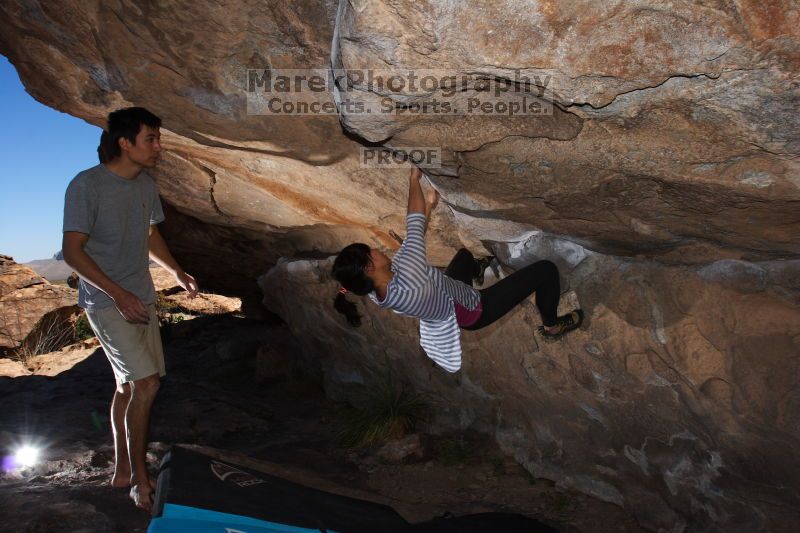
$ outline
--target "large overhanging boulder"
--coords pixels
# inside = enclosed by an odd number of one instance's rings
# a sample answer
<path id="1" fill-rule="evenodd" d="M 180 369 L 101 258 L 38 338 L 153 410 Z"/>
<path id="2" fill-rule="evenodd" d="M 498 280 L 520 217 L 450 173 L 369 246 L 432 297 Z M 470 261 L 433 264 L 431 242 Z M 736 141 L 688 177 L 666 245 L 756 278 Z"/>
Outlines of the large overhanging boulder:
<path id="1" fill-rule="evenodd" d="M 163 116 L 167 154 L 156 174 L 166 201 L 204 224 L 226 227 L 236 245 L 190 241 L 191 249 L 222 247 L 231 267 L 245 261 L 249 251 L 296 249 L 331 252 L 353 238 L 392 247 L 386 232 L 402 222 L 403 172 L 360 167 L 357 137 L 391 146 L 435 146 L 443 149 L 444 167 L 429 171 L 453 212 L 479 218 L 473 227 L 447 220 L 431 234 L 433 258 L 441 264 L 458 243 L 452 236 L 459 229 L 462 242 L 479 242 L 482 226 L 514 221 L 498 236 L 508 241 L 521 240 L 520 227 L 548 231 L 600 252 L 649 257 L 676 263 L 702 263 L 723 258 L 755 260 L 793 257 L 800 249 L 797 90 L 799 12 L 793 2 L 731 4 L 620 2 L 611 4 L 586 1 L 517 3 L 381 2 L 217 4 L 69 2 L 6 2 L 0 9 L 0 50 L 12 60 L 31 94 L 50 105 L 99 125 L 110 109 L 136 103 Z M 531 90 L 552 105 L 552 114 L 544 117 L 463 116 L 257 115 L 247 113 L 247 69 L 329 68 L 353 69 L 429 69 L 501 80 L 523 75 L 540 84 Z M 209 281 L 228 286 L 235 269 L 197 263 Z M 365 103 L 387 94 L 359 86 L 350 96 Z M 265 253 L 254 259 L 259 266 L 273 265 L 280 253 Z M 400 102 L 407 95 L 391 93 L 389 97 Z"/>
<path id="2" fill-rule="evenodd" d="M 798 367 L 798 253 L 800 249 L 800 139 L 797 114 L 800 18 L 796 2 L 510 1 L 487 2 L 343 0 L 339 2 L 46 2 L 11 0 L 0 5 L 0 51 L 12 60 L 30 93 L 44 103 L 100 126 L 111 109 L 134 104 L 148 107 L 162 117 L 165 154 L 154 175 L 169 209 L 163 232 L 181 262 L 206 286 L 242 294 L 258 292 L 254 280 L 284 257 L 304 260 L 280 264 L 263 283 L 268 305 L 308 340 L 307 355 L 320 359 L 331 393 L 346 396 L 347 380 L 366 379 L 378 365 L 389 364 L 409 380 L 448 399 L 440 423 L 489 431 L 532 472 L 627 506 L 649 528 L 779 528 L 798 519 Z M 326 257 L 353 240 L 393 249 L 389 230 L 402 231 L 407 171 L 363 167 L 359 149 L 375 144 L 395 148 L 440 147 L 443 165 L 427 171 L 444 198 L 428 233 L 428 259 L 442 266 L 460 245 L 481 253 L 490 248 L 512 267 L 537 258 L 558 260 L 568 286 L 590 316 L 588 327 L 562 346 L 533 346 L 536 313 L 525 308 L 487 334 L 466 336 L 465 370 L 452 379 L 431 366 L 418 351 L 414 322 L 370 309 L 365 329 L 350 331 L 328 309 L 335 287 L 325 276 Z M 523 76 L 534 81 L 525 95 L 551 107 L 544 116 L 356 114 L 289 116 L 248 114 L 248 69 L 392 70 L 425 69 L 501 83 Z M 340 81 L 323 99 L 404 105 L 443 96 L 435 91 L 423 96 Z M 477 87 L 467 84 L 455 99 L 473 96 Z"/>
<path id="3" fill-rule="evenodd" d="M 7 2 L 0 6 L 0 51 L 14 63 L 28 91 L 41 102 L 101 126 L 112 109 L 133 104 L 145 106 L 163 118 L 163 144 L 168 150 L 154 173 L 165 201 L 190 218 L 176 216 L 164 227 L 178 251 L 193 250 L 183 256 L 186 269 L 198 272 L 204 285 L 231 290 L 256 292 L 255 274 L 263 272 L 282 255 L 303 252 L 333 252 L 354 239 L 385 246 L 395 245 L 386 230 L 402 226 L 405 185 L 402 170 L 389 173 L 359 166 L 358 143 L 343 133 L 337 116 L 288 117 L 249 115 L 246 108 L 246 69 L 270 67 L 327 67 L 336 9 L 323 3 L 300 6 L 280 1 L 251 5 L 199 5 L 86 2 Z M 432 236 L 441 262 L 455 243 L 452 228 Z M 242 269 L 251 274 L 243 281 Z"/>
<path id="4" fill-rule="evenodd" d="M 396 2 L 341 1 L 333 53 L 335 67 L 347 69 L 434 69 L 461 77 L 479 75 L 499 80 L 532 79 L 554 105 L 552 115 L 544 117 L 398 115 L 378 122 L 362 115 L 343 114 L 343 124 L 366 139 L 399 145 L 440 146 L 444 151 L 445 173 L 459 178 L 438 180 L 455 211 L 478 212 L 480 217 L 522 222 L 577 241 L 594 250 L 681 262 L 704 262 L 722 257 L 760 259 L 796 256 L 800 250 L 800 166 L 800 116 L 797 112 L 800 59 L 800 12 L 795 2 L 712 4 L 705 2 L 595 2 L 591 0 L 477 3 L 400 1 Z M 399 103 L 408 101 L 409 92 L 357 86 L 353 98 L 367 102 L 386 96 Z M 427 99 L 442 99 L 441 89 Z"/>

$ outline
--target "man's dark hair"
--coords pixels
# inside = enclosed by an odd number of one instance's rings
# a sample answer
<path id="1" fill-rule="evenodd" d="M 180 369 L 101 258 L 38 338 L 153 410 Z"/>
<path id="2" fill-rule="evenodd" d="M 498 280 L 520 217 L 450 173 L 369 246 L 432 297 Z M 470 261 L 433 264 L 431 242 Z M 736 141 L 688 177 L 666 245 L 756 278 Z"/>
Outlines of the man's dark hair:
<path id="1" fill-rule="evenodd" d="M 142 125 L 158 129 L 161 125 L 161 118 L 142 107 L 130 107 L 113 111 L 108 115 L 107 126 L 101 135 L 100 143 L 98 147 L 98 156 L 101 163 L 108 163 L 122 154 L 119 144 L 119 138 L 127 138 L 133 145 Z"/>
<path id="2" fill-rule="evenodd" d="M 372 263 L 369 246 L 362 243 L 354 243 L 344 248 L 337 257 L 332 268 L 332 276 L 348 291 L 361 296 L 366 295 L 373 291 L 375 287 L 372 279 L 366 275 L 365 271 L 368 265 Z M 344 293 L 339 292 L 334 300 L 334 308 L 340 313 L 344 315 L 352 326 L 357 327 L 362 323 L 355 304 L 347 300 Z"/>

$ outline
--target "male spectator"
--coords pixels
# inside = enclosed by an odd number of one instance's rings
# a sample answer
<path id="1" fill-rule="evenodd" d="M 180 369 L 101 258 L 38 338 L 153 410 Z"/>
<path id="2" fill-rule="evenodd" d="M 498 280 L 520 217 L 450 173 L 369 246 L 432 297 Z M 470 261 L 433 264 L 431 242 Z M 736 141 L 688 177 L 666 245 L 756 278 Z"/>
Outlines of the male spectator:
<path id="1" fill-rule="evenodd" d="M 79 305 L 85 309 L 90 323 L 106 354 L 115 376 L 116 388 L 111 405 L 111 418 L 115 449 L 115 469 L 111 484 L 115 487 L 130 487 L 130 495 L 138 507 L 150 510 L 155 486 L 147 471 L 146 456 L 150 412 L 165 370 L 155 304 L 156 296 L 149 268 L 149 257 L 172 273 L 178 282 L 193 297 L 198 289 L 195 279 L 183 271 L 172 256 L 156 225 L 165 219 L 153 179 L 143 170 L 155 167 L 160 155 L 160 119 L 142 107 L 131 107 L 111 112 L 98 149 L 100 164 L 78 174 L 68 186 L 65 198 L 63 234 L 63 256 L 79 276 Z"/>

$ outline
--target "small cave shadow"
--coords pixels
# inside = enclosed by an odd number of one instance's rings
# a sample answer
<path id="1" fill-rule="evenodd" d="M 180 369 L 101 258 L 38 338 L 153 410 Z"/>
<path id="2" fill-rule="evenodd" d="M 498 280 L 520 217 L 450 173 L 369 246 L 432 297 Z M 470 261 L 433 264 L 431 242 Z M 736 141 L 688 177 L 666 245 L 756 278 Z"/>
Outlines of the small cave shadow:
<path id="1" fill-rule="evenodd" d="M 29 375 L 14 377 L 0 377 L 0 395 L 3 399 L 3 408 L 0 412 L 0 434 L 7 432 L 13 435 L 26 435 L 39 438 L 55 449 L 68 446 L 78 441 L 100 444 L 106 442 L 109 429 L 106 420 L 114 389 L 114 377 L 102 347 L 98 347 L 84 359 L 55 376 Z"/>
<path id="2" fill-rule="evenodd" d="M 54 444 L 75 440 L 106 444 L 108 435 L 108 411 L 115 387 L 113 372 L 102 348 L 98 346 L 84 359 L 54 376 L 32 374 L 15 377 L 0 377 L 0 395 L 3 399 L 3 407 L 0 411 L 0 433 L 5 432 L 16 435 L 26 434 L 37 435 Z M 200 316 L 161 328 L 167 369 L 167 376 L 161 386 L 170 387 L 169 376 L 171 366 L 179 367 L 181 373 L 193 355 L 191 339 L 193 335 L 206 336 L 210 339 L 223 335 L 225 330 L 235 331 L 245 326 L 281 327 L 275 322 L 243 317 L 234 313 Z M 208 368 L 199 368 L 190 373 L 195 376 L 213 371 Z M 173 341 L 180 341 L 186 345 L 174 345 Z"/>

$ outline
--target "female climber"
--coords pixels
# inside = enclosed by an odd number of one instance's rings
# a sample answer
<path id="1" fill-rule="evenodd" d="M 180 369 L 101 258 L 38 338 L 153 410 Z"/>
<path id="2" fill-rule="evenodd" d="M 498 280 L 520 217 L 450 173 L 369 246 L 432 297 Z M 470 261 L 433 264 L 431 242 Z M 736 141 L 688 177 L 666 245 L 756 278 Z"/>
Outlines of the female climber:
<path id="1" fill-rule="evenodd" d="M 346 300 L 346 292 L 367 296 L 380 307 L 390 309 L 399 314 L 420 319 L 420 343 L 429 357 L 449 372 L 459 371 L 461 364 L 460 328 L 472 331 L 486 327 L 502 317 L 532 293 L 536 292 L 536 304 L 544 324 L 538 331 L 547 340 L 555 340 L 580 326 L 584 315 L 580 309 L 557 317 L 560 288 L 559 273 L 554 263 L 546 260 L 538 261 L 519 270 L 481 291 L 472 288 L 472 279 L 482 277 L 488 260 L 476 261 L 471 253 L 463 248 L 457 252 L 444 273 L 426 263 L 425 233 L 430 214 L 438 200 L 438 194 L 433 188 L 427 198 L 420 185 L 421 171 L 414 166 L 410 173 L 406 237 L 392 260 L 379 250 L 362 243 L 349 244 L 336 257 L 331 274 L 342 286 L 334 302 L 335 308 L 345 315 L 353 326 L 361 325 L 355 304 Z"/>

